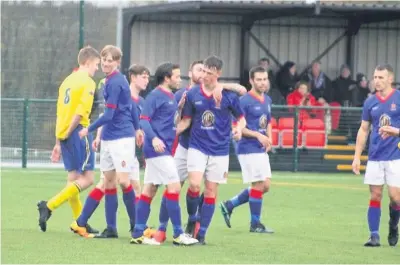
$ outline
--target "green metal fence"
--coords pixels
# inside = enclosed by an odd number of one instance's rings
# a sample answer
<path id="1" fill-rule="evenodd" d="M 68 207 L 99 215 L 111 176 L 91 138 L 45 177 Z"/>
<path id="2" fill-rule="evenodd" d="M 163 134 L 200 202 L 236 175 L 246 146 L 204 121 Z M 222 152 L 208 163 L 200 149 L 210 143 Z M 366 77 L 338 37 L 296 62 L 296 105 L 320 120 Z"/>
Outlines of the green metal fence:
<path id="1" fill-rule="evenodd" d="M 273 149 L 269 154 L 272 170 L 301 171 L 326 171 L 349 170 L 354 149 L 354 143 L 361 117 L 361 108 L 353 108 L 323 107 L 316 108 L 304 107 L 272 106 L 272 113 L 276 123 L 273 130 L 278 138 Z M 50 161 L 50 156 L 55 140 L 54 136 L 56 116 L 56 99 L 37 99 L 1 98 L 1 150 L 2 166 L 33 167 L 62 167 L 61 163 L 53 165 Z M 318 131 L 315 137 L 303 132 L 304 112 L 313 112 L 318 112 L 324 126 L 326 140 L 323 146 L 308 146 L 306 142 L 318 137 Z M 241 170 L 235 152 L 235 142 L 231 143 L 230 170 Z M 281 128 L 281 121 L 288 118 L 294 120 L 293 124 L 299 124 L 299 126 L 294 126 L 290 129 Z M 289 144 L 284 144 L 288 137 L 283 137 L 286 132 L 293 138 Z M 340 112 L 338 121 L 334 121 L 332 115 L 335 111 Z M 95 118 L 98 113 L 93 113 Z M 313 116 L 310 118 L 318 118 Z"/>

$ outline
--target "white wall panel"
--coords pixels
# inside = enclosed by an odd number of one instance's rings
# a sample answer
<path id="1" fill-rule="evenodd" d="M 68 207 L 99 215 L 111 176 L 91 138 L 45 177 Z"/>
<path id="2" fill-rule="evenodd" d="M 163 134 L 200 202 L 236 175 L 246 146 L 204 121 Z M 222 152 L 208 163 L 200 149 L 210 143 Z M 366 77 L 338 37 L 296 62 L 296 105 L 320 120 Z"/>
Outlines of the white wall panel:
<path id="1" fill-rule="evenodd" d="M 209 55 L 213 54 L 221 57 L 224 62 L 223 77 L 228 78 L 238 78 L 239 74 L 240 46 L 240 28 L 237 23 L 238 19 L 232 16 L 188 15 L 181 15 L 165 14 L 163 15 L 142 17 L 134 23 L 132 30 L 131 55 L 131 63 L 140 63 L 150 67 L 152 73 L 161 62 L 169 61 L 181 64 L 182 75 L 187 75 L 188 67 L 192 61 L 206 58 Z"/>
<path id="2" fill-rule="evenodd" d="M 298 66 L 298 71 L 301 72 L 304 68 L 309 63 L 322 52 L 338 37 L 345 31 L 345 21 L 308 18 L 280 18 L 282 19 L 265 20 L 254 25 L 252 31 L 279 61 L 282 64 L 288 60 L 294 61 Z M 326 55 L 321 60 L 322 68 L 333 80 L 337 75 L 339 66 L 345 62 L 345 39 L 343 39 Z M 264 57 L 268 57 L 260 47 L 251 39 L 250 48 L 250 61 L 252 65 L 256 64 L 259 58 Z"/>
<path id="3" fill-rule="evenodd" d="M 400 20 L 395 21 L 371 24 L 363 26 L 359 31 L 355 39 L 355 72 L 360 72 L 365 74 L 372 79 L 374 68 L 379 64 L 389 63 L 394 68 L 396 75 L 396 80 L 400 80 Z"/>

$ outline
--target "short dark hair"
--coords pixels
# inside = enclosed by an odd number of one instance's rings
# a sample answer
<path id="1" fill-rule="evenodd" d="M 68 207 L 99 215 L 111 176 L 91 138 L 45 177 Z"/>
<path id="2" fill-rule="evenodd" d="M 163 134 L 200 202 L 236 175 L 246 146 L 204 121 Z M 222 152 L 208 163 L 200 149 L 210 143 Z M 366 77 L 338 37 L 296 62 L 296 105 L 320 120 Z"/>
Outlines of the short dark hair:
<path id="1" fill-rule="evenodd" d="M 195 65 L 199 64 L 203 64 L 203 61 L 201 60 L 197 60 L 193 61 L 190 65 L 190 66 L 189 70 L 192 70 Z"/>
<path id="2" fill-rule="evenodd" d="M 263 72 L 267 73 L 267 71 L 264 67 L 260 66 L 256 66 L 252 68 L 251 68 L 249 72 L 250 79 L 254 79 L 255 73 L 265 73 Z"/>
<path id="3" fill-rule="evenodd" d="M 295 85 L 295 89 L 297 89 L 302 85 L 308 86 L 307 87 L 308 91 L 310 91 L 310 86 L 309 82 L 302 80 L 298 81 Z"/>
<path id="4" fill-rule="evenodd" d="M 181 67 L 177 64 L 174 64 L 170 62 L 165 62 L 167 63 L 163 63 L 158 66 L 155 73 L 155 77 L 156 85 L 158 85 L 162 84 L 165 80 L 166 77 L 170 78 L 172 75 L 173 70 L 178 69 Z"/>
<path id="5" fill-rule="evenodd" d="M 394 70 L 392 66 L 388 64 L 384 64 L 376 66 L 375 70 L 380 71 L 382 71 L 387 70 L 390 74 L 394 74 Z"/>
<path id="6" fill-rule="evenodd" d="M 264 58 L 260 58 L 258 62 L 260 64 L 262 62 L 268 62 L 268 64 L 270 64 L 270 60 L 266 57 L 262 57 Z"/>
<path id="7" fill-rule="evenodd" d="M 211 69 L 214 68 L 218 71 L 222 70 L 223 64 L 223 60 L 218 57 L 214 55 L 207 57 L 203 62 L 203 63 L 206 67 Z"/>
<path id="8" fill-rule="evenodd" d="M 129 76 L 133 75 L 135 76 L 140 75 L 145 73 L 149 75 L 150 75 L 150 72 L 148 68 L 143 65 L 135 64 L 134 64 L 130 66 L 128 72 L 129 72 Z"/>

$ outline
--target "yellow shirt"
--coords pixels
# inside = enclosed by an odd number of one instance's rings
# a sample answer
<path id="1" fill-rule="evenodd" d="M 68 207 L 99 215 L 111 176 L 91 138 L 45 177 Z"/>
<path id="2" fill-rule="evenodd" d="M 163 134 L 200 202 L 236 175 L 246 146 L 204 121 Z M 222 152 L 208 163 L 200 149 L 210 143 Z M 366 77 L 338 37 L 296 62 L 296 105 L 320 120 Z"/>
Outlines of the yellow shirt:
<path id="1" fill-rule="evenodd" d="M 66 139 L 68 129 L 75 115 L 79 115 L 82 117 L 80 123 L 82 126 L 86 127 L 90 124 L 89 115 L 90 115 L 93 103 L 96 85 L 92 78 L 87 73 L 80 71 L 76 71 L 71 74 L 64 80 L 59 89 L 59 94 L 57 104 L 57 118 L 55 135 L 57 139 Z"/>

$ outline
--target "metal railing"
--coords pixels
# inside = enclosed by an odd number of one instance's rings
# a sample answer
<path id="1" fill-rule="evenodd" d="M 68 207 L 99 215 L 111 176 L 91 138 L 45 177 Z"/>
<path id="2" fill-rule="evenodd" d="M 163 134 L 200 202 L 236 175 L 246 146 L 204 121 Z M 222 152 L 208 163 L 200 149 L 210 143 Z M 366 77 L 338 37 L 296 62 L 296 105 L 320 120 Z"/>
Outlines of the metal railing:
<path id="1" fill-rule="evenodd" d="M 304 107 L 280 106 L 272 105 L 273 125 L 273 150 L 269 153 L 272 170 L 311 171 L 333 171 L 339 168 L 347 168 L 351 163 L 347 157 L 353 155 L 355 138 L 361 118 L 361 108 L 337 107 Z M 49 158 L 55 141 L 56 99 L 39 99 L 1 98 L 1 148 L 2 166 L 18 166 L 25 168 L 33 166 L 54 167 Z M 230 170 L 240 170 L 233 143 L 230 155 Z M 331 158 L 336 156 L 347 158 L 337 162 Z M 316 124 L 309 123 L 305 120 L 314 120 Z M 98 117 L 95 112 L 93 117 Z"/>

